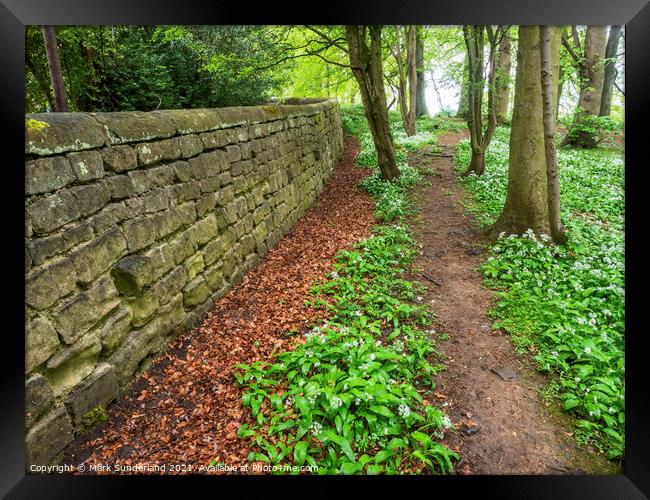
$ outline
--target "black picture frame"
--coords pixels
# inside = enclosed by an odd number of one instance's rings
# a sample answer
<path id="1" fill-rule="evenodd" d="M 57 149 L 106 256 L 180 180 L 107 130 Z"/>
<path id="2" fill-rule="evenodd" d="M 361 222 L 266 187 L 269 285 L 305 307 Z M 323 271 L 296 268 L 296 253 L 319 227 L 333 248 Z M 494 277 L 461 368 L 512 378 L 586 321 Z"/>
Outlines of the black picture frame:
<path id="1" fill-rule="evenodd" d="M 334 490 L 348 491 L 352 485 L 411 493 L 416 486 L 426 496 L 460 495 L 472 488 L 483 498 L 645 498 L 650 495 L 650 376 L 645 364 L 643 309 L 639 300 L 645 285 L 642 253 L 648 246 L 641 241 L 645 219 L 642 202 L 643 172 L 649 162 L 644 154 L 650 90 L 650 4 L 645 0 L 511 0 L 496 2 L 457 0 L 442 2 L 383 0 L 347 2 L 338 0 L 298 7 L 276 3 L 210 2 L 203 0 L 108 1 L 90 0 L 3 0 L 0 4 L 1 101 L 3 128 L 3 192 L 5 239 L 3 246 L 4 293 L 1 391 L 0 446 L 0 494 L 9 498 L 109 498 L 134 495 L 134 487 L 146 486 L 151 496 L 158 487 L 168 494 L 188 494 L 187 477 L 125 476 L 74 477 L 66 475 L 26 475 L 24 444 L 24 300 L 22 261 L 24 230 L 20 209 L 24 173 L 19 167 L 24 160 L 24 26 L 31 25 L 158 24 L 442 24 L 536 24 L 625 25 L 626 89 L 625 117 L 626 203 L 626 379 L 626 459 L 624 476 L 475 476 L 375 478 L 330 477 Z M 322 478 L 220 477 L 192 476 L 192 481 L 201 481 L 211 496 L 223 492 L 224 485 L 238 487 L 238 496 L 250 496 L 249 479 L 268 496 L 274 486 L 284 496 L 291 492 L 305 496 L 330 490 L 311 482 Z M 295 481 L 288 490 L 284 481 Z"/>

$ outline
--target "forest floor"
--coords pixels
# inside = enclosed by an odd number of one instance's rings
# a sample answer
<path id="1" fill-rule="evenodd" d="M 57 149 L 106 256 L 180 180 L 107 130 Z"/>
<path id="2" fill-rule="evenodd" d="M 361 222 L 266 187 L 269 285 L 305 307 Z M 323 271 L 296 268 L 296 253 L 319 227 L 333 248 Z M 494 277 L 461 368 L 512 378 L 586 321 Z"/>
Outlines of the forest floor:
<path id="1" fill-rule="evenodd" d="M 235 435 L 242 424 L 253 422 L 249 412 L 241 406 L 243 389 L 237 385 L 232 371 L 236 364 L 271 359 L 275 353 L 290 349 L 319 318 L 318 312 L 305 306 L 313 282 L 323 278 L 331 269 L 336 252 L 368 236 L 374 220 L 374 203 L 356 184 L 372 171 L 353 166 L 360 144 L 348 136 L 343 157 L 316 203 L 255 269 L 218 302 L 199 326 L 179 338 L 138 378 L 127 394 L 109 408 L 109 419 L 78 438 L 66 451 L 65 462 L 77 465 L 101 464 L 116 473 L 115 466 L 167 465 L 166 473 L 196 473 L 213 460 L 233 466 L 247 464 L 248 443 Z M 437 147 L 426 146 L 410 155 L 409 164 L 434 170 L 414 191 L 418 214 L 408 219 L 417 241 L 423 245 L 423 252 L 414 265 L 423 272 L 416 276 L 429 289 L 423 300 L 430 303 L 437 317 L 435 340 L 446 369 L 436 376 L 435 404 L 446 412 L 457 429 L 448 432 L 442 443 L 461 454 L 455 472 L 462 474 L 566 474 L 619 472 L 593 449 L 577 445 L 572 435 L 571 419 L 554 403 L 545 403 L 539 394 L 549 383 L 528 361 L 516 353 L 510 338 L 493 328 L 487 312 L 493 304 L 491 291 L 484 286 L 477 268 L 483 258 L 483 240 L 470 215 L 465 215 L 462 203 L 464 194 L 451 165 L 455 146 L 467 133 L 463 130 L 440 135 Z"/>
<path id="2" fill-rule="evenodd" d="M 410 219 L 415 238 L 423 247 L 423 252 L 414 265 L 424 272 L 418 277 L 430 290 L 423 300 L 430 302 L 437 316 L 438 350 L 447 369 L 436 376 L 437 387 L 435 394 L 456 427 L 444 440 L 444 445 L 459 450 L 462 460 L 456 469 L 459 474 L 547 474 L 618 473 L 614 466 L 592 448 L 578 446 L 572 436 L 571 417 L 562 413 L 557 403 L 544 403 L 539 393 L 548 385 L 548 379 L 534 369 L 532 363 L 517 354 L 510 339 L 498 329 L 494 331 L 487 312 L 493 304 L 492 292 L 482 284 L 482 277 L 477 268 L 483 259 L 485 242 L 471 217 L 463 209 L 464 189 L 457 183 L 452 161 L 456 143 L 467 135 L 467 130 L 441 135 L 437 148 L 426 147 L 411 155 L 410 164 L 433 169 L 433 175 L 417 187 L 415 196 L 418 214 Z"/>

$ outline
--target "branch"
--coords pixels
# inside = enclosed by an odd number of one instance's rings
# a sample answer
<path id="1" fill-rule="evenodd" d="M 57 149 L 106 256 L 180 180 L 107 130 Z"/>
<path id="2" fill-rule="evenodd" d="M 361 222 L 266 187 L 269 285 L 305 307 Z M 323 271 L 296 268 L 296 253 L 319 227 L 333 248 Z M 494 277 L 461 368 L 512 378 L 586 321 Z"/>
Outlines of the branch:
<path id="1" fill-rule="evenodd" d="M 580 62 L 580 58 L 571 46 L 566 36 L 566 33 L 562 32 L 562 44 L 575 62 L 579 64 Z"/>

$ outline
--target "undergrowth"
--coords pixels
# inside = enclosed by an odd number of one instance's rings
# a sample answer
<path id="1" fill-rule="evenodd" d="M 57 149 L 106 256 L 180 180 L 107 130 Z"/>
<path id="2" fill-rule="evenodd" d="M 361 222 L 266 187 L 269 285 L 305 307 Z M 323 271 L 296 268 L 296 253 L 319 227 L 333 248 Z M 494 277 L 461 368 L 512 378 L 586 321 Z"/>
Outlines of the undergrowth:
<path id="1" fill-rule="evenodd" d="M 405 150 L 435 143 L 434 126 L 427 132 L 426 125 L 431 120 L 419 120 L 423 125 L 421 135 L 406 139 L 398 132 L 401 125 L 392 114 L 393 134 L 399 145 L 398 156 L 402 173 L 399 182 L 387 183 L 375 173 L 360 183 L 376 201 L 376 218 L 385 224 L 374 228 L 370 237 L 357 243 L 352 250 L 340 251 L 335 258 L 334 269 L 327 279 L 314 285 L 311 307 L 327 309 L 329 321 L 314 327 L 291 351 L 279 354 L 273 361 L 237 365 L 236 379 L 246 390 L 242 400 L 255 419 L 254 424 L 240 426 L 238 437 L 250 440 L 253 449 L 248 459 L 278 465 L 288 463 L 316 467 L 319 474 L 344 473 L 450 473 L 459 455 L 437 442 L 453 424 L 445 414 L 423 398 L 422 393 L 435 386 L 434 375 L 445 367 L 428 361 L 435 353 L 434 345 L 425 329 L 432 324 L 433 315 L 428 308 L 412 301 L 422 286 L 404 278 L 419 250 L 406 227 L 399 224 L 400 219 L 412 210 L 407 189 L 420 181 L 419 171 L 407 165 Z M 377 169 L 375 152 L 359 107 L 344 110 L 343 119 L 348 130 L 359 138 L 362 145 L 357 164 Z"/>
<path id="2" fill-rule="evenodd" d="M 624 401 L 624 237 L 623 160 L 620 150 L 578 150 L 559 148 L 558 153 L 558 168 L 561 186 L 562 217 L 570 239 L 566 246 L 552 245 L 545 236 L 538 238 L 531 232 L 521 236 L 503 235 L 491 246 L 492 254 L 481 268 L 488 286 L 496 289 L 497 306 L 490 312 L 496 320 L 494 326 L 510 333 L 517 348 L 531 352 L 540 370 L 557 374 L 557 394 L 565 410 L 577 416 L 575 436 L 579 442 L 591 441 L 612 460 L 624 457 L 625 406 Z M 461 179 L 472 195 L 472 201 L 468 208 L 484 226 L 496 220 L 504 204 L 507 185 L 509 128 L 499 127 L 486 154 L 486 170 L 483 176 L 469 176 Z M 460 172 L 468 164 L 471 154 L 468 140 L 458 144 L 455 162 Z"/>

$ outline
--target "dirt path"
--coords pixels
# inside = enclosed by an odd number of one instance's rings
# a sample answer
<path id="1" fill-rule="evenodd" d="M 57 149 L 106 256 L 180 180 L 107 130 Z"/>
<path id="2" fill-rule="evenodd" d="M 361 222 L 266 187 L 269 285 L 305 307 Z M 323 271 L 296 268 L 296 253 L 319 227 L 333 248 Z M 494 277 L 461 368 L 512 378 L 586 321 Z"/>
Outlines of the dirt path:
<path id="1" fill-rule="evenodd" d="M 465 216 L 461 204 L 463 189 L 456 183 L 452 163 L 455 144 L 468 134 L 464 131 L 457 133 L 449 133 L 441 137 L 442 156 L 432 156 L 431 151 L 418 154 L 414 160 L 435 170 L 435 174 L 429 178 L 431 186 L 419 186 L 416 196 L 421 213 L 413 219 L 415 237 L 425 247 L 416 264 L 428 277 L 419 276 L 429 290 L 426 300 L 431 302 L 439 320 L 438 331 L 449 335 L 449 340 L 437 342 L 439 350 L 446 358 L 447 369 L 437 376 L 437 396 L 457 428 L 446 437 L 447 446 L 459 447 L 462 459 L 458 472 L 462 474 L 566 474 L 592 472 L 615 473 L 601 456 L 577 446 L 571 435 L 571 427 L 567 416 L 546 408 L 537 393 L 549 382 L 517 355 L 509 338 L 499 331 L 492 332 L 487 312 L 492 303 L 492 293 L 482 285 L 482 279 L 476 268 L 485 257 L 480 236 L 469 216 Z"/>

